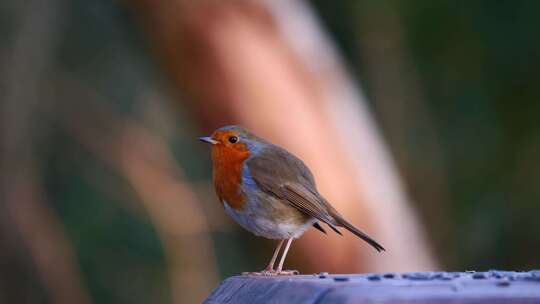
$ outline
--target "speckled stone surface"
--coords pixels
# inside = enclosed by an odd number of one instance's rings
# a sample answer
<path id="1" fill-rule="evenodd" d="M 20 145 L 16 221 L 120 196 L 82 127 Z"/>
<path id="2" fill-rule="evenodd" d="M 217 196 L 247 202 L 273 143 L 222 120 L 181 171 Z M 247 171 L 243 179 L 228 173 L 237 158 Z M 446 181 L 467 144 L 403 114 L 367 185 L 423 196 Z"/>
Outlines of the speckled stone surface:
<path id="1" fill-rule="evenodd" d="M 485 272 L 433 272 L 348 274 L 344 275 L 323 273 L 311 275 L 283 276 L 272 277 L 252 276 L 236 276 L 226 279 L 210 295 L 205 302 L 209 304 L 220 303 L 303 303 L 307 304 L 336 303 L 380 303 L 384 304 L 395 303 L 493 303 L 497 304 L 501 303 L 540 304 L 540 270 L 524 272 L 490 270 Z"/>

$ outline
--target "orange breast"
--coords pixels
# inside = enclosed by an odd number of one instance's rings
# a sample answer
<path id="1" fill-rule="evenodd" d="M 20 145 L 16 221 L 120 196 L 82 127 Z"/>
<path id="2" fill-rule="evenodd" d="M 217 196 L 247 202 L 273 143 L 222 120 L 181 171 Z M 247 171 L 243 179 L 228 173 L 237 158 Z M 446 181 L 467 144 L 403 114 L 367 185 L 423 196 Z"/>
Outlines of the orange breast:
<path id="1" fill-rule="evenodd" d="M 250 153 L 247 149 L 243 150 L 233 149 L 220 145 L 216 145 L 212 147 L 213 175 L 214 185 L 218 196 L 221 202 L 226 201 L 228 205 L 234 209 L 241 210 L 246 201 L 245 194 L 241 191 L 242 173 L 243 164 L 244 160 L 248 158 Z"/>

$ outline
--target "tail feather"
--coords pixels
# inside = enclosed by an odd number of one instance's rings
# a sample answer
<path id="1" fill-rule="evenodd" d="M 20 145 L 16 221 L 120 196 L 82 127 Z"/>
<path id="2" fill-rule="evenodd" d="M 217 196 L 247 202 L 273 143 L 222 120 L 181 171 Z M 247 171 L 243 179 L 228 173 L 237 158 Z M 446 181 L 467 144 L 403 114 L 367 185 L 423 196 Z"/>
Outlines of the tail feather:
<path id="1" fill-rule="evenodd" d="M 322 233 L 327 234 L 323 227 L 317 222 L 316 221 L 313 225 L 313 227 L 317 229 L 322 232 Z"/>
<path id="2" fill-rule="evenodd" d="M 336 228 L 334 224 L 328 223 L 326 224 L 335 232 L 340 235 L 342 235 L 342 233 Z"/>
<path id="3" fill-rule="evenodd" d="M 384 251 L 385 251 L 385 248 L 369 236 L 360 230 L 355 227 L 340 216 L 336 216 L 334 217 L 339 226 L 341 226 L 345 228 L 366 242 L 379 252 Z"/>

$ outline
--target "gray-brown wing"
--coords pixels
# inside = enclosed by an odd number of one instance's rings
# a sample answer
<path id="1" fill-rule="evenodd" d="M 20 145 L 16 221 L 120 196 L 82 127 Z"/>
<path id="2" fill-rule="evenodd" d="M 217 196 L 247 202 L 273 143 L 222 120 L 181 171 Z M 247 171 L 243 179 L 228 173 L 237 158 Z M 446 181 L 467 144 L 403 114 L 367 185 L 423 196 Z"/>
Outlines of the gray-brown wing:
<path id="1" fill-rule="evenodd" d="M 264 191 L 281 199 L 285 203 L 289 204 L 306 214 L 311 216 L 327 224 L 336 232 L 340 233 L 335 227 L 337 223 L 329 212 L 327 204 L 320 196 L 317 192 L 313 176 L 305 164 L 298 158 L 281 148 L 276 146 L 270 146 L 261 151 L 258 155 L 248 159 L 247 164 L 251 176 L 258 186 Z"/>
<path id="2" fill-rule="evenodd" d="M 264 191 L 279 198 L 285 203 L 287 203 L 304 213 L 313 217 L 327 224 L 337 233 L 342 234 L 335 226 L 340 226 L 345 228 L 371 245 L 378 251 L 385 251 L 383 247 L 369 236 L 348 222 L 317 192 L 316 187 L 312 173 L 302 161 L 282 148 L 272 145 L 260 151 L 258 155 L 248 159 L 247 164 L 251 176 L 257 185 Z"/>

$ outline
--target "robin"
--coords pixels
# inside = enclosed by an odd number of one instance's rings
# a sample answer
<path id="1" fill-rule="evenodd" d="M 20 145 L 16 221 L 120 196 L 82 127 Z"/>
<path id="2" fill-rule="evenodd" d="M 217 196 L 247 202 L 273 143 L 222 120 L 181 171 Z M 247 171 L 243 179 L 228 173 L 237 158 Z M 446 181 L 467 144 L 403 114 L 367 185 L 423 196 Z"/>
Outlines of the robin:
<path id="1" fill-rule="evenodd" d="M 254 274 L 269 275 L 284 275 L 296 273 L 293 271 L 283 271 L 283 264 L 293 239 L 300 237 L 308 228 L 313 227 L 326 234 L 321 222 L 329 226 L 332 230 L 341 235 L 337 227 L 343 227 L 369 244 L 379 252 L 385 250 L 380 244 L 344 219 L 317 190 L 312 173 L 299 158 L 282 148 L 269 142 L 238 126 L 226 126 L 216 130 L 210 137 L 200 137 L 201 141 L 211 144 L 211 151 L 213 166 L 213 181 L 217 195 L 227 214 L 235 220 L 242 227 L 256 235 L 270 239 L 280 240 L 268 265 L 264 270 Z M 277 268 L 274 265 L 285 240 L 287 241 Z"/>

